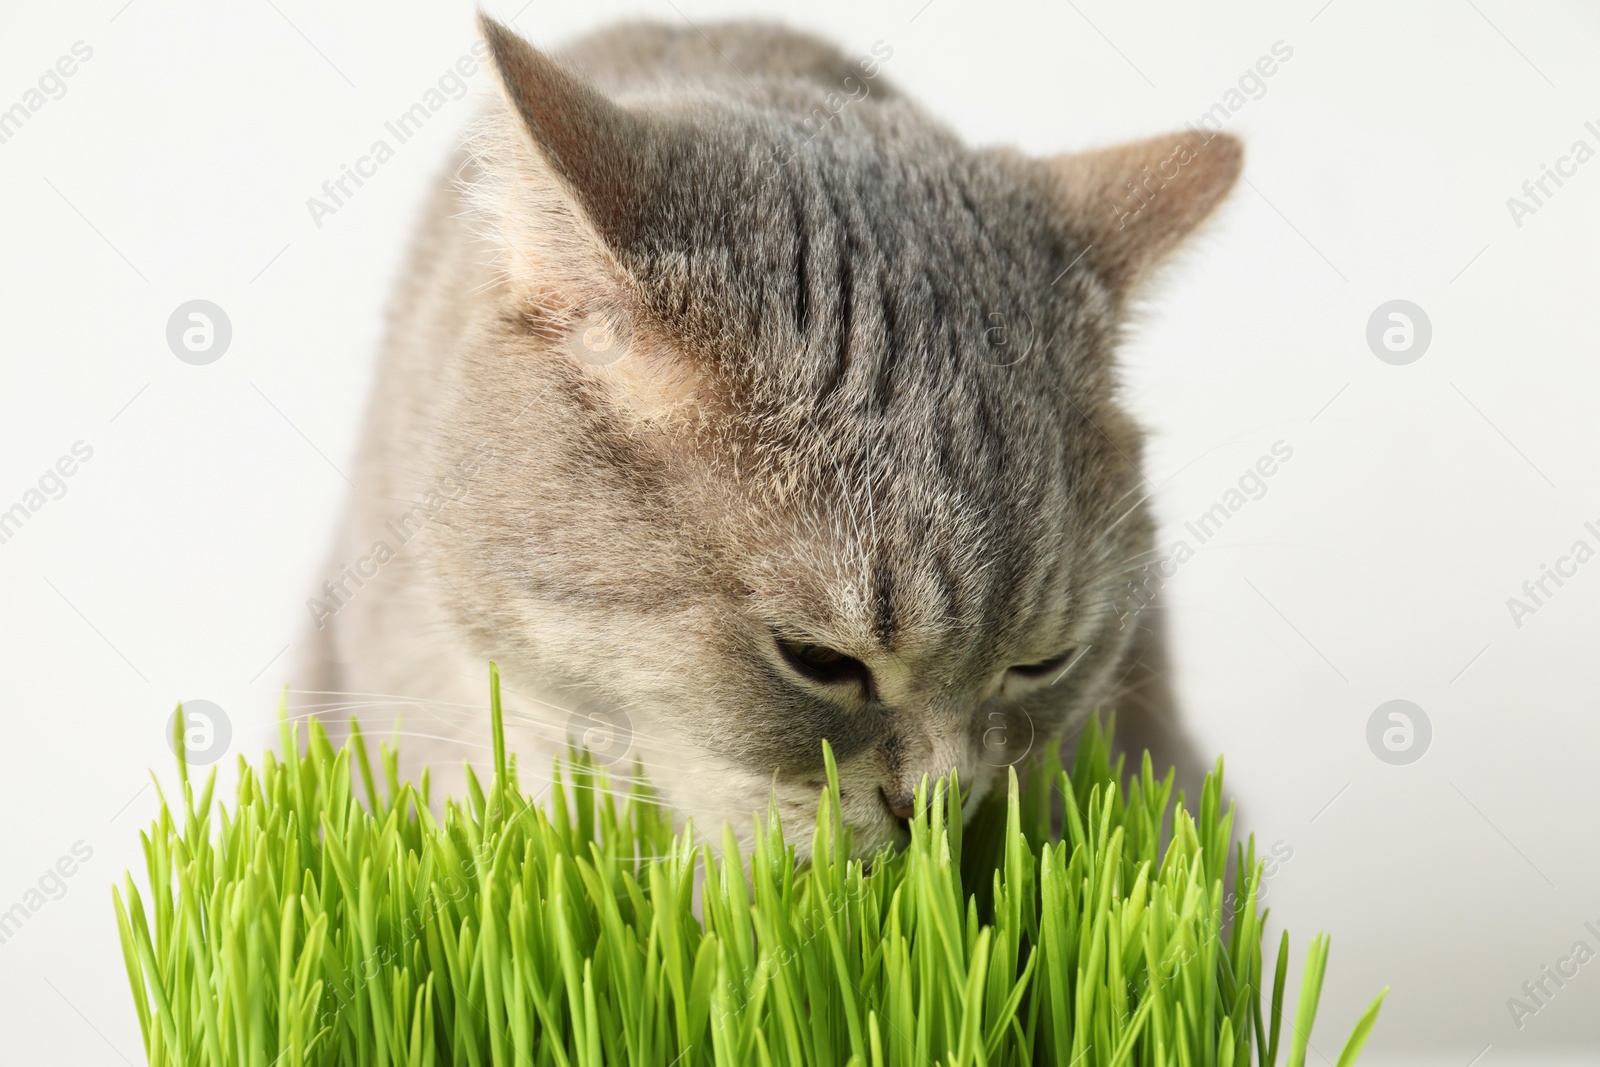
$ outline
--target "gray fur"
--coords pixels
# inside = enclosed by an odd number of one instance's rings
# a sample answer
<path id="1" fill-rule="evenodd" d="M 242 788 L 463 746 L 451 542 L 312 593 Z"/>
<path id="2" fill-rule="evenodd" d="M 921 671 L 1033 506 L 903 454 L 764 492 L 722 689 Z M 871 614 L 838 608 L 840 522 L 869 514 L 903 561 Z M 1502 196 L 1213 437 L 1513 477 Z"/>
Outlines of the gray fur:
<path id="1" fill-rule="evenodd" d="M 408 702 L 408 730 L 482 745 L 483 661 L 496 659 L 506 675 L 525 769 L 541 767 L 564 740 L 572 710 L 624 711 L 633 724 L 629 751 L 682 814 L 743 829 L 774 787 L 786 818 L 809 819 L 826 737 L 841 763 L 847 817 L 866 851 L 901 832 L 889 809 L 922 775 L 955 768 L 982 793 L 1004 767 L 1127 692 L 1158 717 L 1168 705 L 1152 630 L 1119 618 L 1130 572 L 1153 548 L 1138 430 L 1119 405 L 1113 353 L 1131 286 L 1224 195 L 1238 169 L 1238 145 L 1217 137 L 1126 226 L 1084 191 L 1114 189 L 1174 140 L 1043 162 L 966 146 L 858 62 L 811 38 L 766 24 L 729 23 L 697 32 L 636 23 L 583 39 L 557 63 L 486 21 L 505 92 L 433 205 L 398 302 L 337 562 L 356 559 L 417 501 L 441 501 L 416 535 L 319 630 L 313 689 Z M 871 694 L 806 683 L 779 656 L 772 634 L 828 645 L 868 664 Z M 1083 653 L 1054 685 L 1006 673 L 1075 647 Z M 597 324 L 618 341 L 619 361 L 599 366 L 576 345 Z M 484 754 L 407 743 L 416 759 Z M 829 120 L 829 93 L 855 97 Z"/>

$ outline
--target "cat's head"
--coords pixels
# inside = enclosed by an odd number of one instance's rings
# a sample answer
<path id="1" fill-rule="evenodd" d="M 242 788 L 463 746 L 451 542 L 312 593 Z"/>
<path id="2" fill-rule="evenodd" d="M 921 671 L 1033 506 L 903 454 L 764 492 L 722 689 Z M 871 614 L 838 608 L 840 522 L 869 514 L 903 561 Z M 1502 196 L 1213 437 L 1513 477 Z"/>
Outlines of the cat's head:
<path id="1" fill-rule="evenodd" d="M 1237 141 L 1188 133 L 1054 160 L 968 147 L 881 83 L 821 123 L 807 111 L 829 93 L 828 62 L 791 63 L 783 76 L 708 70 L 697 88 L 632 86 L 610 95 L 493 23 L 484 24 L 505 98 L 480 137 L 469 180 L 501 270 L 461 355 L 459 389 L 441 463 L 490 448 L 472 495 L 444 516 L 440 566 L 456 616 L 512 677 L 627 716 L 631 748 L 670 803 L 706 829 L 725 818 L 744 829 L 775 787 L 784 816 L 803 827 L 814 812 L 825 738 L 841 765 L 845 814 L 863 851 L 896 840 L 916 781 L 955 768 L 976 793 L 1116 691 L 1134 632 L 1119 615 L 1129 576 L 1152 548 L 1139 431 L 1117 402 L 1114 348 L 1133 287 L 1226 194 L 1241 168 Z M 789 48 L 814 50 L 848 72 L 848 60 L 795 35 Z"/>

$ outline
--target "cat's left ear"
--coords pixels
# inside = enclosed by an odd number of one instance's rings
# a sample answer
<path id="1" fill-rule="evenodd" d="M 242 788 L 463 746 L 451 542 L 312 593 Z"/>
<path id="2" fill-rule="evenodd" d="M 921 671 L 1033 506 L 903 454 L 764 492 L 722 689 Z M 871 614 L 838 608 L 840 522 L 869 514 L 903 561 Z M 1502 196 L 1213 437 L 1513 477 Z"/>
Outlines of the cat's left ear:
<path id="1" fill-rule="evenodd" d="M 474 148 L 481 177 L 471 189 L 475 206 L 502 258 L 503 280 L 518 295 L 527 323 L 560 355 L 618 410 L 655 426 L 711 402 L 705 373 L 652 331 L 643 330 L 631 255 L 654 209 L 654 192 L 673 141 L 649 115 L 625 108 L 595 88 L 579 72 L 539 50 L 488 16 L 480 16 L 480 26 L 505 103 L 481 126 Z"/>
<path id="2" fill-rule="evenodd" d="M 1085 244 L 1084 259 L 1120 299 L 1126 296 L 1156 265 L 1213 212 L 1237 182 L 1243 165 L 1243 144 L 1231 134 L 1189 131 L 1044 160 L 1046 178 L 1063 208 L 1066 227 Z"/>

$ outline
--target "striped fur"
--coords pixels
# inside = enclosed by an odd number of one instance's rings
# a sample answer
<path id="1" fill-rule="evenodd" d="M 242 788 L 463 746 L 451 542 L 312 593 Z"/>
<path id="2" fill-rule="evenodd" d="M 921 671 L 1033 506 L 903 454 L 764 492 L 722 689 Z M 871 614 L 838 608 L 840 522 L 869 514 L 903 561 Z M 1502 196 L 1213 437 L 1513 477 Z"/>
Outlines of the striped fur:
<path id="1" fill-rule="evenodd" d="M 426 731 L 471 745 L 485 724 L 437 708 L 481 700 L 481 661 L 498 659 L 511 685 L 519 748 L 539 766 L 583 714 L 628 718 L 626 748 L 683 814 L 742 828 L 775 786 L 786 817 L 810 819 L 825 737 L 841 760 L 847 817 L 866 851 L 901 832 L 888 807 L 924 774 L 956 769 L 981 793 L 1005 767 L 1114 697 L 1162 710 L 1157 635 L 1118 616 L 1129 574 L 1153 548 L 1138 429 L 1118 404 L 1114 350 L 1131 288 L 1226 192 L 1238 170 L 1238 145 L 1223 137 L 1199 146 L 1130 227 L 1084 195 L 1167 155 L 1173 139 L 1051 161 L 966 146 L 886 83 L 880 50 L 856 61 L 809 37 L 764 24 L 728 23 L 697 32 L 635 23 L 592 36 L 553 60 L 486 20 L 503 90 L 431 211 L 398 303 L 338 559 L 351 558 L 450 471 L 470 470 L 468 489 L 431 514 L 424 531 L 320 629 L 308 676 L 320 690 L 409 697 L 435 708 Z M 774 646 L 774 635 L 821 644 L 863 661 L 873 673 L 870 692 L 814 685 L 797 676 Z M 1076 649 L 1061 679 L 1025 680 L 1007 669 L 1048 660 Z"/>

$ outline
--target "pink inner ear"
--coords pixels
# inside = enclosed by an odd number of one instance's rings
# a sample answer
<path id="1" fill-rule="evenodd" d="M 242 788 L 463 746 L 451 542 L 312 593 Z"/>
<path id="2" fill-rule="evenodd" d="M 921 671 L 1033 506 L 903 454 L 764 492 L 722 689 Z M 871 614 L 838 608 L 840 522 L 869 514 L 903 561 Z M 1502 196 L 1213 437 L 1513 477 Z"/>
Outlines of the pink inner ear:
<path id="1" fill-rule="evenodd" d="M 645 120 L 624 110 L 586 82 L 494 20 L 483 15 L 479 20 L 505 99 L 547 179 L 553 179 L 591 229 L 614 249 L 626 245 L 644 201 L 640 163 L 651 155 L 651 129 Z"/>
<path id="2" fill-rule="evenodd" d="M 1050 183 L 1063 208 L 1066 227 L 1089 246 L 1084 257 L 1119 294 L 1127 293 L 1141 277 L 1209 216 L 1235 184 L 1242 170 L 1243 144 L 1234 136 L 1222 133 L 1203 135 L 1190 130 L 1087 152 L 1056 157 L 1045 162 Z"/>
<path id="3" fill-rule="evenodd" d="M 627 112 L 571 72 L 489 17 L 479 20 L 506 106 L 487 115 L 475 130 L 472 147 L 474 168 L 465 182 L 474 214 L 497 254 L 503 282 L 527 309 L 530 332 L 559 346 L 567 344 L 569 320 L 592 309 L 631 307 L 634 281 L 621 261 L 631 233 L 648 200 L 637 178 L 640 160 L 651 156 L 650 130 L 644 119 Z"/>

